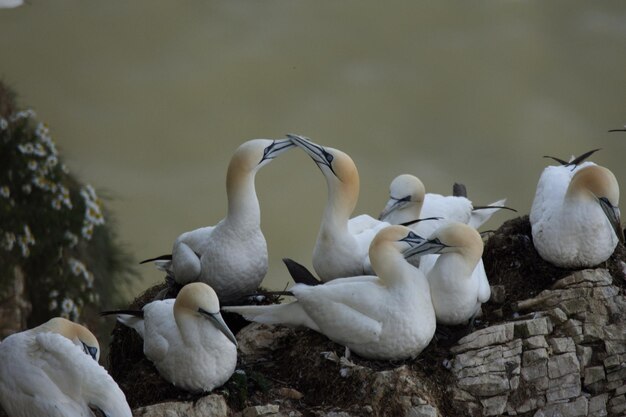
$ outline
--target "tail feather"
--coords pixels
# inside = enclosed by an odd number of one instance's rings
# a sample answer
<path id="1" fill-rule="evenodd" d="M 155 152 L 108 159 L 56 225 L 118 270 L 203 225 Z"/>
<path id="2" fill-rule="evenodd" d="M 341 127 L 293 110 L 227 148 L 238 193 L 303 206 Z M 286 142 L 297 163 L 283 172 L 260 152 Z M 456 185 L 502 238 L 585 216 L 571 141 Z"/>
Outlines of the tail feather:
<path id="1" fill-rule="evenodd" d="M 242 315 L 245 319 L 256 322 L 266 324 L 281 324 L 289 326 L 305 326 L 317 331 L 320 331 L 316 323 L 311 319 L 298 302 L 294 302 L 286 304 L 279 304 L 263 306 L 223 306 L 222 311 L 233 312 Z"/>
<path id="2" fill-rule="evenodd" d="M 282 259 L 288 270 L 294 282 L 308 285 L 313 286 L 322 284 L 322 282 L 313 275 L 307 268 L 293 260 L 289 258 L 284 258 Z"/>
<path id="3" fill-rule="evenodd" d="M 470 219 L 468 224 L 476 229 L 477 229 L 490 219 L 493 214 L 502 208 L 506 202 L 506 198 L 492 203 L 485 207 L 480 207 L 480 209 L 472 211 Z M 494 208 L 488 208 L 492 206 Z"/>
<path id="4" fill-rule="evenodd" d="M 115 315 L 117 316 L 117 321 L 124 325 L 133 329 L 137 331 L 143 339 L 145 331 L 144 318 L 144 312 L 140 310 L 112 310 L 110 311 L 106 311 L 100 312 L 100 316 Z"/>

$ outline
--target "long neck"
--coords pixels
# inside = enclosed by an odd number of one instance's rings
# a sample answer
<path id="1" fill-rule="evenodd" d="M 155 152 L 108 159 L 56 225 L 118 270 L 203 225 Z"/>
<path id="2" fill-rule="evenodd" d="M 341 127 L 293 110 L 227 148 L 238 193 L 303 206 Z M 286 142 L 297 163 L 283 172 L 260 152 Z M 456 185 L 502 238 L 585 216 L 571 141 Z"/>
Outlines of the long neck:
<path id="1" fill-rule="evenodd" d="M 436 262 L 435 268 L 439 269 L 442 274 L 448 276 L 465 276 L 470 277 L 480 258 L 480 256 L 477 257 L 473 254 L 463 254 L 456 252 L 452 252 L 446 253 L 440 255 Z"/>
<path id="2" fill-rule="evenodd" d="M 324 212 L 320 230 L 320 235 L 332 235 L 336 233 L 348 233 L 348 221 L 356 205 L 358 198 L 358 187 L 355 193 L 354 187 L 350 184 L 341 183 L 337 178 L 327 179 L 328 193 L 328 200 Z"/>
<path id="3" fill-rule="evenodd" d="M 258 227 L 260 224 L 260 208 L 256 192 L 254 183 L 256 171 L 254 170 L 244 171 L 238 170 L 232 162 L 228 169 L 227 178 L 228 213 L 225 221 L 245 227 L 245 226 Z"/>
<path id="4" fill-rule="evenodd" d="M 406 261 L 401 253 L 391 245 L 381 245 L 374 251 L 370 250 L 369 254 L 372 267 L 377 275 L 389 286 L 398 285 L 415 278 L 417 268 L 411 265 Z"/>

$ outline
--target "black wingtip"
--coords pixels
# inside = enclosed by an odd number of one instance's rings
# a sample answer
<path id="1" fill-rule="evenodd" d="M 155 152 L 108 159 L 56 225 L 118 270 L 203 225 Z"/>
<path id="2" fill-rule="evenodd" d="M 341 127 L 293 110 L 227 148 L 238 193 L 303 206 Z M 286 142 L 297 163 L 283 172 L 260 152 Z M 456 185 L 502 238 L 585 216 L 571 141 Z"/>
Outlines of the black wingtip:
<path id="1" fill-rule="evenodd" d="M 626 128 L 623 128 L 619 129 L 613 129 L 607 131 L 609 132 L 626 132 Z"/>
<path id="2" fill-rule="evenodd" d="M 547 155 L 544 155 L 543 158 L 548 158 L 553 160 L 559 163 L 564 166 L 567 166 L 568 164 L 569 163 L 559 158 Z"/>
<path id="3" fill-rule="evenodd" d="M 444 218 L 440 217 L 429 217 L 427 218 L 422 218 L 409 221 L 402 223 L 399 224 L 399 225 L 407 227 L 412 225 L 423 221 L 437 220 L 441 220 Z"/>
<path id="4" fill-rule="evenodd" d="M 456 197 L 463 197 L 467 198 L 467 190 L 465 185 L 460 183 L 455 183 L 453 184 L 453 188 L 452 195 Z"/>
<path id="5" fill-rule="evenodd" d="M 576 166 L 583 162 L 585 160 L 594 153 L 600 150 L 601 150 L 601 148 L 597 148 L 587 152 L 579 156 L 570 162 L 569 165 L 573 165 Z"/>
<path id="6" fill-rule="evenodd" d="M 136 317 L 143 318 L 144 314 L 143 310 L 111 310 L 107 311 L 103 311 L 99 313 L 99 316 L 103 316 L 114 315 L 122 314 L 131 315 Z"/>
<path id="7" fill-rule="evenodd" d="M 144 261 L 139 262 L 139 264 L 145 264 L 145 263 L 157 261 L 162 260 L 172 260 L 172 255 L 170 254 L 166 254 L 160 256 L 148 259 L 142 260 Z"/>
<path id="8" fill-rule="evenodd" d="M 511 208 L 507 206 L 499 206 L 493 205 L 495 206 L 473 206 L 473 210 L 493 209 L 504 209 L 509 210 L 515 212 L 517 212 L 517 210 L 513 208 Z"/>
<path id="9" fill-rule="evenodd" d="M 282 259 L 288 270 L 294 282 L 312 286 L 319 285 L 323 283 L 313 275 L 307 268 L 293 260 L 289 258 L 284 258 Z"/>

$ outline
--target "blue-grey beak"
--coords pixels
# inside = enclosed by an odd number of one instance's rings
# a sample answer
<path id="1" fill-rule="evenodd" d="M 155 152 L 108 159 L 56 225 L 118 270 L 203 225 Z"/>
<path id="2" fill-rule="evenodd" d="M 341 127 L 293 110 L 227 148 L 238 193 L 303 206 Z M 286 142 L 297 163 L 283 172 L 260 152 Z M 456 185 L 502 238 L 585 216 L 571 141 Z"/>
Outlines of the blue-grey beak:
<path id="1" fill-rule="evenodd" d="M 275 158 L 289 149 L 295 146 L 293 142 L 289 139 L 278 139 L 280 140 L 275 140 L 268 146 L 264 150 L 263 156 L 259 164 L 266 160 L 270 160 Z"/>
<path id="2" fill-rule="evenodd" d="M 211 321 L 217 328 L 219 330 L 231 341 L 237 346 L 238 346 L 237 340 L 223 319 L 219 311 L 215 313 L 211 313 L 201 308 L 197 311 Z"/>

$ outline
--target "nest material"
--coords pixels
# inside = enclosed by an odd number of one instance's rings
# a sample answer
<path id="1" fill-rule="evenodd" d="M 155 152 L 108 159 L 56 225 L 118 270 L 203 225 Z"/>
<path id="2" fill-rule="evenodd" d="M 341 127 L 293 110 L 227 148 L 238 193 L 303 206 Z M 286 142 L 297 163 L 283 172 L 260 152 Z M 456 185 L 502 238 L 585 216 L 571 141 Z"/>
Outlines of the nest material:
<path id="1" fill-rule="evenodd" d="M 313 411 L 323 409 L 342 409 L 359 413 L 374 393 L 369 391 L 377 372 L 391 370 L 405 364 L 424 386 L 424 396 L 430 396 L 443 415 L 454 416 L 459 415 L 449 400 L 448 388 L 453 385 L 453 376 L 442 364 L 450 357 L 449 346 L 469 331 L 464 325 L 448 329 L 448 340 L 436 339 L 414 360 L 389 362 L 366 360 L 353 354 L 350 360 L 357 365 L 372 370 L 358 378 L 340 376 L 341 365 L 323 358 L 321 352 L 333 351 L 339 356 L 344 355 L 344 347 L 311 330 L 301 329 L 291 332 L 275 351 L 271 352 L 262 360 L 250 363 L 239 363 L 237 369 L 246 373 L 236 372 L 227 384 L 216 391 L 227 396 L 230 408 L 241 411 L 246 406 L 286 401 L 271 388 L 292 388 L 304 394 L 303 398 L 289 404 L 307 416 L 317 415 Z M 483 258 L 490 285 L 503 285 L 506 293 L 504 303 L 497 305 L 487 303 L 483 305 L 483 315 L 480 327 L 504 322 L 513 313 L 509 307 L 516 302 L 532 297 L 574 271 L 553 266 L 542 259 L 533 246 L 528 215 L 505 222 L 486 242 Z M 114 329 L 109 360 L 112 375 L 126 394 L 132 408 L 170 400 L 188 400 L 198 398 L 201 394 L 193 395 L 174 387 L 160 376 L 150 361 L 145 358 L 142 351 L 143 341 L 134 331 L 118 324 Z M 385 389 L 374 410 L 375 415 L 392 416 L 402 412 L 400 392 L 392 387 Z M 621 262 L 626 260 L 626 249 L 620 244 L 611 258 L 600 267 L 607 267 L 618 285 L 625 287 L 624 275 Z M 177 291 L 163 283 L 149 289 L 132 303 L 130 308 L 139 309 L 159 293 L 174 297 Z M 237 316 L 238 324 L 228 315 L 223 315 L 235 333 L 246 322 Z M 265 302 L 276 302 L 276 298 L 267 298 Z"/>
<path id="2" fill-rule="evenodd" d="M 206 394 L 192 394 L 174 386 L 162 377 L 150 360 L 146 358 L 143 352 L 143 340 L 134 330 L 117 322 L 112 331 L 108 362 L 108 368 L 110 373 L 124 392 L 131 408 L 149 405 L 170 400 L 194 400 Z M 128 310 L 141 310 L 144 305 L 157 299 L 175 298 L 182 286 L 167 278 L 163 283 L 153 286 L 137 297 L 129 306 Z M 242 301 L 242 305 L 251 304 L 273 304 L 279 302 L 279 297 L 275 296 L 260 289 L 259 296 L 248 297 Z M 235 335 L 242 327 L 250 323 L 235 313 L 223 313 L 223 318 Z"/>

